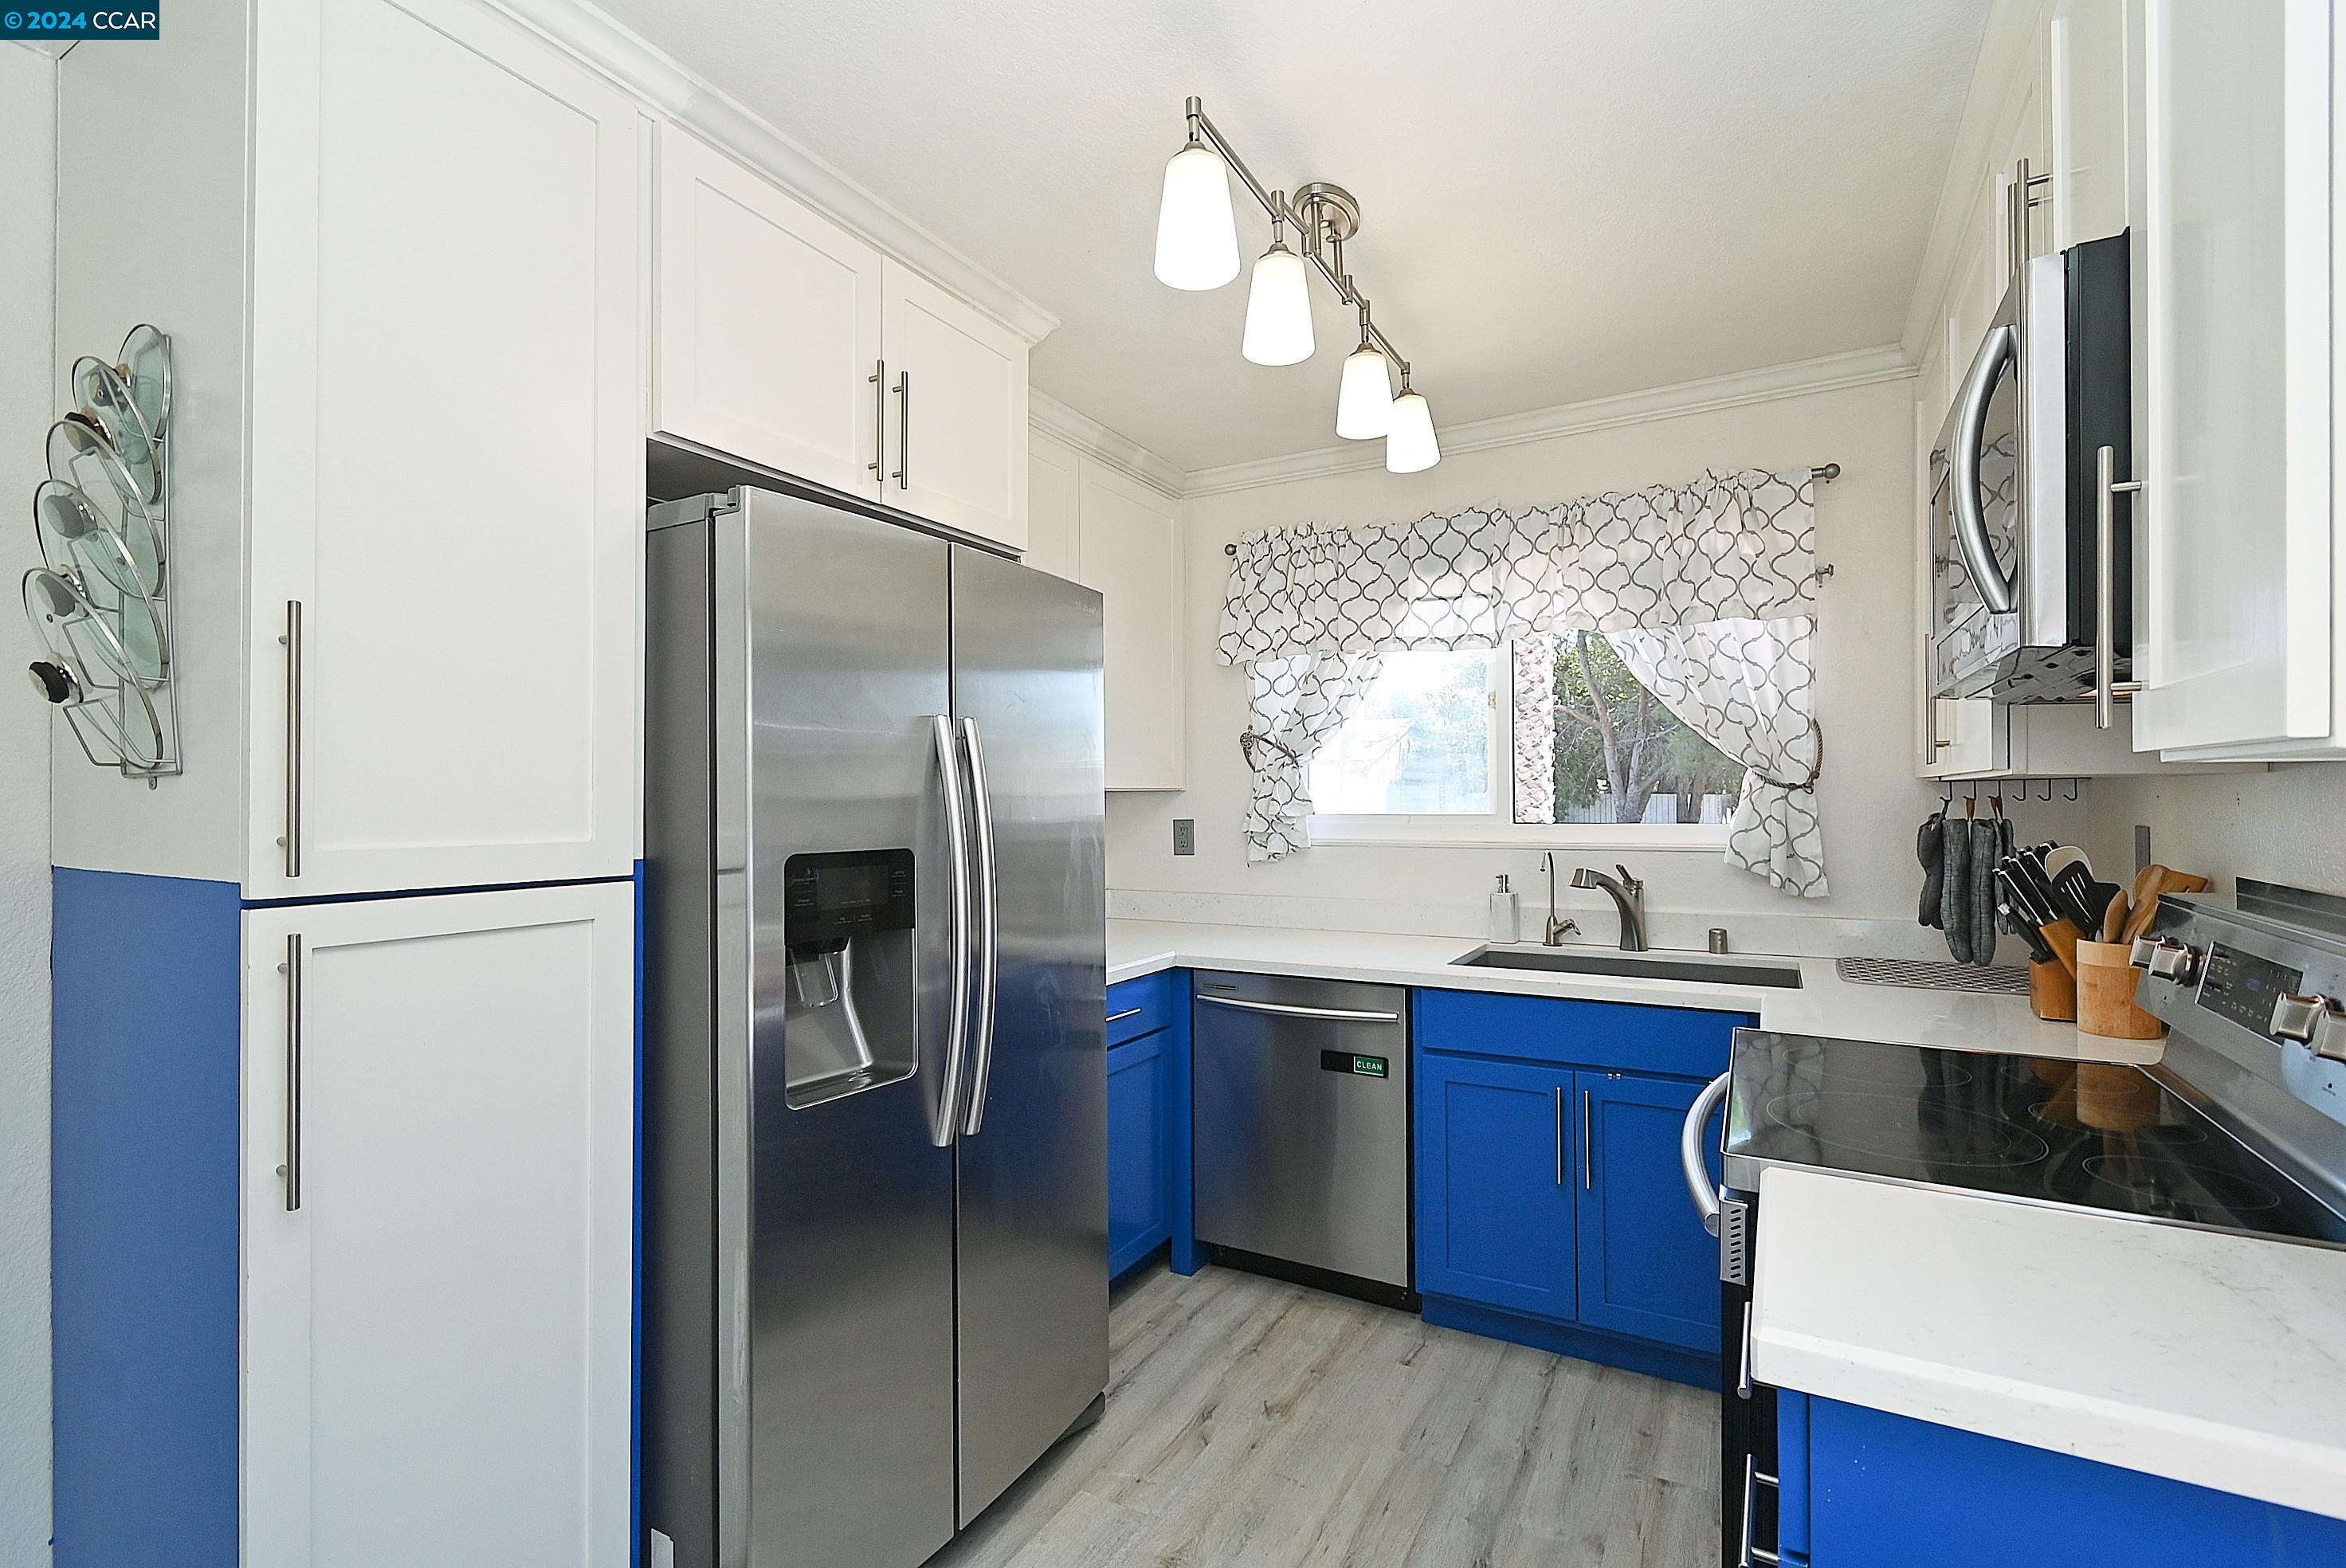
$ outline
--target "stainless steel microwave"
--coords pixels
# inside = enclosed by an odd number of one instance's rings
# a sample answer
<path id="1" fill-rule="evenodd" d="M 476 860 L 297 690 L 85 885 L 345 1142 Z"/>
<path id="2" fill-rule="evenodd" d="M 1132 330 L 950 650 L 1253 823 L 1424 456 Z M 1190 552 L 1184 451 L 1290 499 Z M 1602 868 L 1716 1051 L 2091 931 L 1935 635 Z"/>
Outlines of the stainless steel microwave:
<path id="1" fill-rule="evenodd" d="M 2124 476 L 2132 470 L 2127 238 L 2122 234 L 2025 261 L 1964 376 L 1931 453 L 1932 638 L 1931 690 L 1942 698 L 1988 696 L 2013 702 L 2090 701 L 2105 660 L 2113 682 L 2127 677 L 2131 647 L 2131 521 Z"/>

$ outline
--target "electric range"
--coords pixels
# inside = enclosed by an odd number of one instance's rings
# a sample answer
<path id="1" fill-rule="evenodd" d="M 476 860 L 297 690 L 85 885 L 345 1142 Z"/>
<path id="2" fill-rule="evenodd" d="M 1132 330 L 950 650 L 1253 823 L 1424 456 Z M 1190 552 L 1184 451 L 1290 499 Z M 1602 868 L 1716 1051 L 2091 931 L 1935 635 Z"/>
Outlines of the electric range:
<path id="1" fill-rule="evenodd" d="M 1688 1126 L 1688 1183 L 1697 1184 L 1702 1122 L 1723 1096 L 1723 1188 L 1699 1184 L 1695 1198 L 1720 1236 L 1723 1319 L 1730 1344 L 1722 1392 L 1722 1563 L 1735 1568 L 1775 1561 L 1775 1400 L 1749 1373 L 1750 1290 L 1760 1173 L 1784 1165 L 1890 1182 L 1923 1184 L 2013 1201 L 2087 1207 L 2153 1222 L 2243 1232 L 2319 1245 L 2346 1246 L 2346 900 L 2243 881 L 2238 899 L 2168 895 L 2136 952 L 2139 1003 L 2171 1026 L 2160 1062 L 2148 1068 L 1738 1030 L 1729 1073 L 1708 1090 Z"/>

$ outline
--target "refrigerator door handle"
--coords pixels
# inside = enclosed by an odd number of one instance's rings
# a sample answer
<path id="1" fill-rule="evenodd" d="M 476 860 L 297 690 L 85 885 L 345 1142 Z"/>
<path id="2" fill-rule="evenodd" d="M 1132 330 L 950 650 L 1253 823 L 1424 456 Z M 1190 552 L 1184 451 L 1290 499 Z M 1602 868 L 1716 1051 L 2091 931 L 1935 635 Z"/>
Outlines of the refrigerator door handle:
<path id="1" fill-rule="evenodd" d="M 972 900 L 968 812 L 951 718 L 941 714 L 931 717 L 952 874 L 950 885 L 952 973 L 945 1059 L 939 1091 L 939 1108 L 931 1140 L 938 1147 L 949 1146 L 954 1140 L 961 1115 L 960 1095 L 964 1079 L 971 1007 L 971 972 Z"/>
<path id="2" fill-rule="evenodd" d="M 989 789 L 979 728 L 974 717 L 961 719 L 963 745 L 967 759 L 974 852 L 974 928 L 978 943 L 973 959 L 975 979 L 971 1022 L 974 1033 L 966 1116 L 962 1130 L 965 1136 L 980 1133 L 991 1087 L 998 975 L 998 911 L 995 845 Z"/>

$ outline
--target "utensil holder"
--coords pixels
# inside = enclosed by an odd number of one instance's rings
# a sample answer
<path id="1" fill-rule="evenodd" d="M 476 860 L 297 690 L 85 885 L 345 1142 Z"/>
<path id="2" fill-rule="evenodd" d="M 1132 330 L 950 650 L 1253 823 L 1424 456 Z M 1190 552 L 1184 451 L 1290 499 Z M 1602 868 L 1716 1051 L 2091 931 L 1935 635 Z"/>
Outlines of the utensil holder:
<path id="1" fill-rule="evenodd" d="M 2040 1020 L 2057 1022 L 2076 1021 L 2078 1016 L 2078 991 L 2076 980 L 2057 959 L 2032 960 L 2029 968 L 2029 993 L 2033 1013 Z"/>
<path id="2" fill-rule="evenodd" d="M 2080 1033 L 2115 1039 L 2145 1040 L 2161 1038 L 2167 1031 L 2164 1023 L 2136 1004 L 2136 988 L 2141 973 L 2131 966 L 2131 944 L 2080 941 L 2076 945 L 2077 1021 Z"/>

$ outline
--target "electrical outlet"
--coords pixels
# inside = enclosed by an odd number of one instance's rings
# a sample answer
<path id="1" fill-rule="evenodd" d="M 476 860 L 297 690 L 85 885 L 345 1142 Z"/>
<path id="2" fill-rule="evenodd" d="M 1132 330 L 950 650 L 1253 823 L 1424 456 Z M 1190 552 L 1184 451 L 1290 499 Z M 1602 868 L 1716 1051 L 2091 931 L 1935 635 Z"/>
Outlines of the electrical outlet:
<path id="1" fill-rule="evenodd" d="M 1194 819 L 1176 819 L 1173 822 L 1173 854 L 1178 857 L 1195 856 L 1195 829 Z"/>
<path id="2" fill-rule="evenodd" d="M 2133 830 L 2135 864 L 2137 873 L 2153 864 L 2151 830 L 2147 825 L 2136 825 Z"/>

